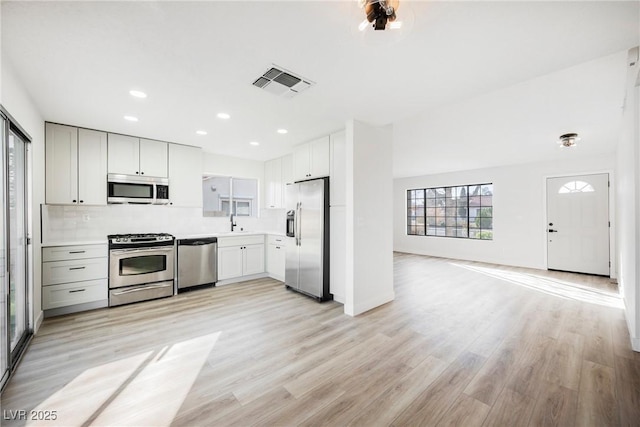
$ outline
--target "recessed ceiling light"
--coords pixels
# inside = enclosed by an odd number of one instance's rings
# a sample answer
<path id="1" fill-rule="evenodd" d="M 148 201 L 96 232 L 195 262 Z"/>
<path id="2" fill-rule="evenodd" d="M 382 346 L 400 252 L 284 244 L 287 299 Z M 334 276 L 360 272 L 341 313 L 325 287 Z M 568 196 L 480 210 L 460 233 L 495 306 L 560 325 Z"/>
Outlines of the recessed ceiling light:
<path id="1" fill-rule="evenodd" d="M 225 120 L 230 118 L 230 115 L 227 113 L 222 112 L 217 114 L 217 117 L 221 119 L 225 119 Z"/>
<path id="2" fill-rule="evenodd" d="M 138 120 L 138 118 L 134 116 L 125 115 L 124 118 L 126 120 L 133 122 L 137 122 Z"/>
<path id="3" fill-rule="evenodd" d="M 278 129 L 277 132 L 280 134 L 287 134 L 288 132 L 288 130 L 286 129 L 280 128 L 282 129 Z"/>
<path id="4" fill-rule="evenodd" d="M 147 96 L 147 94 L 141 91 L 137 90 L 130 90 L 130 95 L 131 95 L 138 98 L 146 98 Z"/>
<path id="5" fill-rule="evenodd" d="M 259 146 L 259 142 L 253 141 L 252 141 L 248 143 L 251 145 L 254 146 Z"/>
<path id="6" fill-rule="evenodd" d="M 196 134 L 201 135 L 207 135 L 207 132 L 203 130 L 198 130 L 197 129 Z"/>

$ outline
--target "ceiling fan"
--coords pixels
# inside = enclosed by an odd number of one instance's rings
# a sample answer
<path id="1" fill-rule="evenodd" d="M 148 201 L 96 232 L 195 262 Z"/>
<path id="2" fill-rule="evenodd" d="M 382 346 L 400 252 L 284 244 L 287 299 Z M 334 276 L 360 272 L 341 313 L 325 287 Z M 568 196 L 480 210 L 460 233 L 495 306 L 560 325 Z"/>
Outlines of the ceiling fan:
<path id="1" fill-rule="evenodd" d="M 373 23 L 372 27 L 376 30 L 385 30 L 389 22 L 389 29 L 396 29 L 401 27 L 401 22 L 395 20 L 397 19 L 396 12 L 399 6 L 399 0 L 358 0 L 361 8 L 364 8 L 366 19 L 359 26 L 359 30 L 363 31 L 366 27 L 368 23 Z"/>

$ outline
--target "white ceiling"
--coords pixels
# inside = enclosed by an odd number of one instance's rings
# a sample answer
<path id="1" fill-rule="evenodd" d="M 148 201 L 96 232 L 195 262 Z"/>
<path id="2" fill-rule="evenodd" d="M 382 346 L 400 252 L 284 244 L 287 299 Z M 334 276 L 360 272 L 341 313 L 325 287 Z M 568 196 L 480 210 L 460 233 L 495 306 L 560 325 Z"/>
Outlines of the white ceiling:
<path id="1" fill-rule="evenodd" d="M 46 120 L 200 146 L 209 151 L 226 155 L 264 160 L 288 153 L 293 145 L 344 127 L 345 120 L 353 118 L 377 125 L 395 123 L 394 174 L 398 176 L 461 168 L 460 150 L 475 150 L 469 136 L 487 133 L 481 140 L 493 142 L 483 150 L 505 155 L 478 157 L 465 168 L 543 158 L 545 151 L 514 149 L 512 135 L 525 135 L 537 127 L 536 140 L 578 130 L 580 123 L 591 123 L 595 135 L 611 134 L 612 124 L 593 123 L 592 117 L 611 117 L 621 104 L 624 71 L 616 68 L 623 51 L 639 44 L 639 1 L 549 1 L 401 1 L 397 16 L 406 23 L 403 32 L 358 32 L 356 26 L 365 17 L 355 1 L 328 1 L 66 2 L 4 2 L 2 6 L 2 59 L 9 62 Z M 315 86 L 290 100 L 253 88 L 252 83 L 272 62 L 317 82 Z M 602 83 L 592 96 L 569 101 L 579 110 L 556 107 L 558 91 L 573 79 L 561 70 L 576 66 L 588 67 L 577 84 L 568 88 L 567 97 L 594 87 L 591 77 Z M 492 119 L 473 124 L 475 116 L 488 108 L 511 114 L 508 122 Z M 418 162 L 412 149 L 428 154 L 434 150 L 441 155 L 439 163 Z M 519 115 L 508 105 L 521 97 L 532 102 Z M 148 92 L 148 99 L 134 99 L 127 93 L 134 88 Z M 233 116 L 228 122 L 215 118 L 221 110 Z M 139 117 L 137 124 L 122 120 L 128 114 Z M 451 150 L 451 135 L 457 135 L 458 147 Z M 611 149 L 609 141 L 597 141 L 602 149 Z M 290 131 L 284 137 L 275 131 L 283 127 Z M 197 129 L 208 130 L 206 137 L 194 134 Z M 251 147 L 248 141 L 260 141 L 260 147 Z M 500 138 L 505 128 L 510 138 Z M 414 123 L 433 123 L 433 128 Z M 589 62 L 607 56 L 611 59 Z"/>

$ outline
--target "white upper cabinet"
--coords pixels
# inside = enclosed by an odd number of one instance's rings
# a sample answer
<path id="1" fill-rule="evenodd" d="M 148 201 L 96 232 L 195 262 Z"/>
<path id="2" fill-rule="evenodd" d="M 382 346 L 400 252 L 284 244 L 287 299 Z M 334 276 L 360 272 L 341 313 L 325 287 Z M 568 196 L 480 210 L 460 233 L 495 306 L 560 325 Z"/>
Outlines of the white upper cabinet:
<path id="1" fill-rule="evenodd" d="M 265 177 L 264 181 L 265 203 L 265 208 L 271 209 L 276 208 L 283 208 L 283 192 L 282 169 L 282 158 L 277 158 L 265 162 Z"/>
<path id="2" fill-rule="evenodd" d="M 145 139 L 140 139 L 140 174 L 147 176 L 160 177 L 168 177 L 168 143 L 164 142 Z"/>
<path id="3" fill-rule="evenodd" d="M 329 135 L 311 142 L 310 145 L 310 177 L 325 177 L 330 175 L 330 140 Z"/>
<path id="4" fill-rule="evenodd" d="M 264 181 L 265 203 L 265 208 L 270 209 L 285 208 L 285 184 L 294 182 L 294 155 L 290 154 L 285 156 L 267 161 L 265 163 L 265 177 Z"/>
<path id="5" fill-rule="evenodd" d="M 106 181 L 107 171 L 107 134 L 103 132 L 85 129 L 80 128 L 78 132 L 79 137 L 78 142 L 78 198 L 80 204 L 101 205 L 106 204 L 107 194 L 107 185 Z"/>
<path id="6" fill-rule="evenodd" d="M 47 204 L 90 205 L 106 205 L 107 147 L 107 133 L 56 124 L 46 123 L 45 159 L 46 167 L 45 200 Z"/>
<path id="7" fill-rule="evenodd" d="M 331 163 L 330 172 L 330 206 L 344 206 L 346 203 L 346 134 L 344 130 L 330 135 L 330 159 Z"/>
<path id="8" fill-rule="evenodd" d="M 289 154 L 281 158 L 281 174 L 283 186 L 290 183 L 294 183 L 294 177 L 293 154 Z"/>
<path id="9" fill-rule="evenodd" d="M 174 144 L 169 144 L 169 192 L 170 204 L 174 206 L 187 207 L 202 207 L 202 152 L 201 148 Z"/>
<path id="10" fill-rule="evenodd" d="M 134 175 L 139 174 L 139 157 L 140 153 L 139 146 L 139 138 L 129 136 L 109 133 L 108 136 L 108 173 Z"/>
<path id="11" fill-rule="evenodd" d="M 296 148 L 293 154 L 294 166 L 294 181 L 304 180 L 313 178 L 330 176 L 330 143 L 329 136 L 326 136 L 301 145 Z"/>
<path id="12" fill-rule="evenodd" d="M 293 154 L 294 172 L 294 181 L 304 180 L 309 178 L 310 174 L 310 148 L 308 144 L 303 144 L 303 145 L 296 147 Z"/>
<path id="13" fill-rule="evenodd" d="M 139 175 L 167 178 L 168 174 L 168 143 L 164 142 L 144 139 L 124 135 L 114 134 L 109 134 L 108 147 L 108 172 L 116 174 Z"/>

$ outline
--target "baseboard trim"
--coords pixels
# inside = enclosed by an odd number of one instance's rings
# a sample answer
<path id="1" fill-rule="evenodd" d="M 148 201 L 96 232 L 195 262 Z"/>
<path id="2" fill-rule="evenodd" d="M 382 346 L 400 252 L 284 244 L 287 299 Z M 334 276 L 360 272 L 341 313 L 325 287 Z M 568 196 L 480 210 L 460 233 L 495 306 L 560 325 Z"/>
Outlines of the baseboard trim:
<path id="1" fill-rule="evenodd" d="M 269 277 L 267 273 L 259 273 L 257 274 L 237 277 L 235 278 L 226 279 L 216 282 L 216 286 L 222 286 L 226 285 L 231 284 L 257 279 Z"/>
<path id="2" fill-rule="evenodd" d="M 640 338 L 637 338 L 632 335 L 632 329 L 628 316 L 629 311 L 626 305 L 626 301 L 623 300 L 624 304 L 624 316 L 627 327 L 627 331 L 629 332 L 630 336 L 630 340 L 631 346 L 633 351 L 638 352 L 640 352 Z"/>
<path id="3" fill-rule="evenodd" d="M 109 303 L 108 299 L 91 302 L 62 307 L 50 309 L 44 311 L 44 317 L 47 318 L 70 314 L 85 311 L 109 307 Z"/>
<path id="4" fill-rule="evenodd" d="M 39 330 L 41 325 L 42 327 L 42 323 L 44 320 L 44 311 L 40 310 L 40 313 L 38 313 L 38 317 L 36 317 L 35 324 L 34 326 L 33 324 L 33 335 L 37 334 L 38 332 L 38 328 Z"/>
<path id="5" fill-rule="evenodd" d="M 382 305 L 390 302 L 395 299 L 395 295 L 394 291 L 390 291 L 390 292 L 362 302 L 352 307 L 345 306 L 345 314 L 352 316 L 357 316 Z"/>

